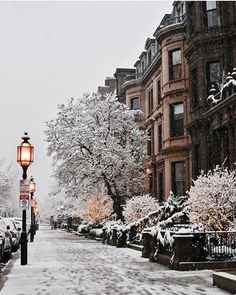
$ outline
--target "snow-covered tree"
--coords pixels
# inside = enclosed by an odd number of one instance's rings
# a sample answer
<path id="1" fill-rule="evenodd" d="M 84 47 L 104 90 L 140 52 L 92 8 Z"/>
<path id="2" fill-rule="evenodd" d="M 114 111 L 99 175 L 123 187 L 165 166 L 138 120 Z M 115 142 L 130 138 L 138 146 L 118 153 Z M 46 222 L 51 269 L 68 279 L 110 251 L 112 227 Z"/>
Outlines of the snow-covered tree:
<path id="1" fill-rule="evenodd" d="M 125 198 L 134 194 L 138 194 L 146 181 L 146 176 L 144 172 L 145 142 L 146 136 L 144 132 L 138 128 L 134 118 L 138 111 L 129 110 L 127 106 L 119 102 L 114 94 L 107 95 L 106 99 L 101 99 L 100 94 L 91 94 L 78 99 L 72 99 L 65 105 L 60 105 L 58 114 L 56 119 L 47 122 L 46 139 L 49 144 L 48 149 L 48 155 L 53 157 L 54 174 L 60 186 L 65 188 L 67 195 L 74 196 L 78 196 L 90 192 L 92 188 L 97 188 L 102 184 L 105 186 L 107 195 L 113 199 L 113 207 L 118 219 L 123 219 L 122 208 L 125 202 Z"/>
<path id="2" fill-rule="evenodd" d="M 200 176 L 194 182 L 189 192 L 188 209 L 190 221 L 194 223 L 201 223 L 205 229 L 210 230 L 227 230 L 231 225 L 235 215 L 236 203 L 236 171 L 231 171 L 217 166 L 214 170 L 210 171 L 205 174 L 202 172 Z"/>
<path id="3" fill-rule="evenodd" d="M 102 220 L 107 217 L 111 215 L 113 211 L 113 204 L 111 198 L 110 198 L 103 193 L 98 191 L 88 199 L 84 206 L 83 218 L 87 220 L 90 220 L 95 222 L 98 221 Z"/>
<path id="4" fill-rule="evenodd" d="M 132 198 L 128 200 L 124 208 L 124 215 L 125 219 L 129 222 L 134 222 L 144 217 L 150 213 L 158 209 L 159 205 L 157 200 L 147 194 L 148 195 L 138 196 L 132 197 Z"/>
<path id="5" fill-rule="evenodd" d="M 12 164 L 8 164 L 3 160 L 1 160 L 0 163 L 0 214 L 6 216 L 18 215 L 19 213 L 19 198 L 18 194 L 19 184 L 17 181 L 18 177 L 17 178 L 18 173 L 17 172 Z"/>

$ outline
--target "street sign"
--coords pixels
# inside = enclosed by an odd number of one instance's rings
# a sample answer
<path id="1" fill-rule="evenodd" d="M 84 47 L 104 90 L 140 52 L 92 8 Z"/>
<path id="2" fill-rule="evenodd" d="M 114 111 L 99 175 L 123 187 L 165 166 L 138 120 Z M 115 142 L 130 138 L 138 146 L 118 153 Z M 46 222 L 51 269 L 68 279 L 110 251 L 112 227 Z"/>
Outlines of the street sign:
<path id="1" fill-rule="evenodd" d="M 29 209 L 29 180 L 20 180 L 20 208 L 23 210 Z"/>

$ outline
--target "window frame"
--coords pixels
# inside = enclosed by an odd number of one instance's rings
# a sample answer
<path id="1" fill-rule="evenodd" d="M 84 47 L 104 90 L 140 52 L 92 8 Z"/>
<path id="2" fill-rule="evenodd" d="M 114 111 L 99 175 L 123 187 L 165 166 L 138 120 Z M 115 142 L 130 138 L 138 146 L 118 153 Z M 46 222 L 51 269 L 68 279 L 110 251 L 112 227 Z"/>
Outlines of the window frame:
<path id="1" fill-rule="evenodd" d="M 153 102 L 153 87 L 149 89 L 148 92 L 148 114 L 149 114 L 153 111 L 154 107 Z"/>
<path id="2" fill-rule="evenodd" d="M 210 61 L 206 61 L 206 74 L 207 90 L 207 94 L 211 93 L 210 92 L 210 90 L 213 84 L 215 88 L 217 89 L 215 90 L 219 90 L 219 85 L 217 85 L 217 82 L 219 83 L 220 81 L 221 65 L 221 64 L 220 60 L 208 60 Z M 211 82 L 211 78 L 210 65 L 212 64 L 219 64 L 219 72 L 218 76 L 219 75 L 218 79 L 220 79 L 217 81 L 212 81 Z"/>
<path id="3" fill-rule="evenodd" d="M 205 7 L 206 20 L 206 24 L 207 28 L 215 28 L 220 26 L 220 23 L 218 13 L 218 7 L 217 1 L 205 1 L 204 5 L 205 5 L 204 9 Z M 215 2 L 215 8 L 208 9 L 207 6 L 208 2 L 209 3 L 213 4 L 211 3 Z"/>
<path id="4" fill-rule="evenodd" d="M 157 81 L 156 85 L 157 89 L 157 105 L 160 105 L 161 101 L 161 81 L 160 77 Z"/>
<path id="5" fill-rule="evenodd" d="M 171 182 L 172 184 L 172 190 L 175 196 L 183 196 L 185 194 L 186 190 L 186 176 L 185 165 L 185 161 L 176 161 L 171 163 L 171 167 L 172 173 L 171 172 L 172 178 Z M 183 164 L 184 179 L 181 181 L 176 181 L 177 177 L 176 176 L 176 165 L 178 165 L 179 164 Z M 179 190 L 177 182 L 182 184 L 183 191 L 179 194 L 178 192 Z"/>
<path id="6" fill-rule="evenodd" d="M 182 53 L 181 48 L 176 48 L 174 49 L 169 51 L 169 79 L 170 81 L 174 80 L 178 80 L 181 79 L 182 75 Z M 180 62 L 176 64 L 173 64 L 173 54 L 179 51 L 180 53 Z M 177 77 L 176 74 L 176 73 L 179 73 Z M 174 70 L 175 68 L 179 70 Z"/>
<path id="7" fill-rule="evenodd" d="M 170 137 L 179 137 L 184 136 L 184 103 L 182 102 L 177 102 L 179 103 L 174 103 L 169 105 L 170 107 Z M 178 129 L 173 127 L 176 125 L 174 123 L 178 120 L 175 120 L 174 115 L 175 117 L 174 111 L 174 107 L 178 105 L 182 105 L 183 109 L 182 118 L 182 126 L 180 131 L 176 130 Z"/>
<path id="8" fill-rule="evenodd" d="M 159 153 L 162 149 L 163 144 L 162 129 L 162 124 L 159 124 L 157 129 L 158 131 L 158 151 Z"/>
<path id="9" fill-rule="evenodd" d="M 147 134 L 149 138 L 147 140 L 147 156 L 150 157 L 153 155 L 153 131 L 151 126 L 149 129 L 148 127 Z"/>
<path id="10" fill-rule="evenodd" d="M 133 110 L 140 110 L 140 100 L 138 96 L 134 96 L 136 97 L 132 97 L 130 100 L 130 109 Z M 133 108 L 134 104 L 133 103 L 136 99 L 138 102 L 138 108 Z"/>

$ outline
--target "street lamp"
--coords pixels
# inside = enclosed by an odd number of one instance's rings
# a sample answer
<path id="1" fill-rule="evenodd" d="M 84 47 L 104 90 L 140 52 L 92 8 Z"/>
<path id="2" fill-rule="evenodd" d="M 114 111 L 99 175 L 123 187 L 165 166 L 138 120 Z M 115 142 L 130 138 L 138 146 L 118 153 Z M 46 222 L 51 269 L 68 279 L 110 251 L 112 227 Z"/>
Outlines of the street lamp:
<path id="1" fill-rule="evenodd" d="M 30 139 L 27 132 L 25 132 L 23 137 L 22 138 L 23 141 L 20 146 L 17 147 L 17 162 L 19 163 L 23 170 L 23 179 L 27 179 L 27 173 L 26 173 L 28 168 L 33 161 L 34 159 L 34 147 L 27 141 Z"/>
<path id="2" fill-rule="evenodd" d="M 28 137 L 28 133 L 25 132 L 23 137 L 22 138 L 22 142 L 17 148 L 17 162 L 19 163 L 23 170 L 23 180 L 27 180 L 27 170 L 30 165 L 33 161 L 34 153 L 34 149 L 32 145 L 27 141 L 31 138 Z M 22 223 L 21 244 L 21 265 L 23 265 L 27 264 L 27 242 L 26 221 L 26 210 L 27 209 L 23 208 L 22 213 Z"/>
<path id="3" fill-rule="evenodd" d="M 36 189 L 36 187 L 33 177 L 31 176 L 29 183 L 29 190 L 31 198 L 31 221 L 30 238 L 30 242 L 33 242 L 34 241 L 34 237 L 35 229 L 34 231 L 35 225 L 34 208 L 33 199 L 34 193 Z"/>

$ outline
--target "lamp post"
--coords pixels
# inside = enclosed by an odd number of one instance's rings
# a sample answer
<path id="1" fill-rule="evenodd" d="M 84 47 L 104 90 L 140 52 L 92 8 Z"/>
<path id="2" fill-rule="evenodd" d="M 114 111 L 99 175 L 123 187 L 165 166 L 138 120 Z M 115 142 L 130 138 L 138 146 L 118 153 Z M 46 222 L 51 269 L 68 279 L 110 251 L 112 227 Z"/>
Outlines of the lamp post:
<path id="1" fill-rule="evenodd" d="M 35 221 L 34 212 L 34 193 L 36 189 L 36 187 L 33 177 L 30 178 L 29 186 L 29 190 L 31 198 L 31 221 L 30 238 L 30 242 L 33 242 L 34 241 L 35 225 L 34 219 Z"/>
<path id="2" fill-rule="evenodd" d="M 24 133 L 24 135 L 22 138 L 22 142 L 17 148 L 17 162 L 19 163 L 23 170 L 23 180 L 27 180 L 27 170 L 31 163 L 33 162 L 34 150 L 33 146 L 27 141 L 31 138 L 28 137 L 28 133 Z M 23 265 L 27 264 L 27 242 L 26 221 L 26 211 L 25 207 L 22 211 L 22 223 L 21 244 L 21 265 Z"/>

